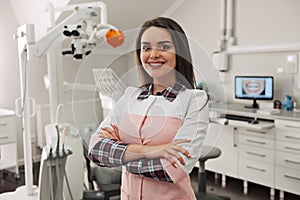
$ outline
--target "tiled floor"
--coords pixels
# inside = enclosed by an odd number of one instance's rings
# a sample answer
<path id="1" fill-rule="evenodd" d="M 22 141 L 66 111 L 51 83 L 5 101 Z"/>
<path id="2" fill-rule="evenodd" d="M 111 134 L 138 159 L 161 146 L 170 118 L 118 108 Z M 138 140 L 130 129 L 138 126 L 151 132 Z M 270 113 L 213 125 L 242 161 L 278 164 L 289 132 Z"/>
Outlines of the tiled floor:
<path id="1" fill-rule="evenodd" d="M 214 178 L 214 173 L 208 172 L 207 175 L 207 188 L 208 192 L 212 192 L 218 194 L 231 197 L 231 200 L 270 200 L 269 192 L 269 188 L 257 185 L 258 184 L 248 183 L 249 190 L 247 195 L 243 195 L 243 181 L 227 177 L 227 184 L 225 188 L 221 188 L 220 180 Z M 20 171 L 21 179 L 16 181 L 14 173 L 8 171 L 7 173 L 3 173 L 3 171 L 0 171 L 0 193 L 10 191 L 14 191 L 18 187 L 24 184 L 24 170 L 21 166 Z M 193 187 L 196 191 L 197 185 L 197 167 L 191 174 L 191 178 Z M 36 186 L 38 182 L 39 164 L 34 164 L 34 171 L 33 175 L 34 179 L 34 183 Z M 285 200 L 300 200 L 300 196 L 291 194 L 289 193 L 285 193 Z M 279 200 L 279 191 L 276 190 L 275 200 Z"/>
<path id="2" fill-rule="evenodd" d="M 20 175 L 20 179 L 16 179 L 15 177 L 15 173 L 10 171 L 5 170 L 1 170 L 0 173 L 0 193 L 6 192 L 13 191 L 20 186 L 24 185 L 25 184 L 24 175 L 24 167 L 20 167 L 19 170 Z M 39 163 L 34 163 L 33 166 L 34 166 L 33 173 L 33 181 L 34 185 L 37 185 L 38 183 L 39 167 Z"/>
<path id="3" fill-rule="evenodd" d="M 228 177 L 226 179 L 226 187 L 222 189 L 220 177 L 219 179 L 215 179 L 215 173 L 209 172 L 207 174 L 207 191 L 226 196 L 228 196 L 233 200 L 270 200 L 270 189 L 267 187 L 248 182 L 248 193 L 247 195 L 243 194 L 243 181 L 241 180 L 236 179 Z M 196 167 L 191 174 L 191 178 L 193 187 L 196 191 L 198 184 L 197 176 L 198 172 Z M 285 193 L 285 200 L 300 200 L 300 196 L 298 195 L 294 195 L 289 193 Z M 275 199 L 272 200 L 279 200 L 279 191 L 275 190 Z"/>

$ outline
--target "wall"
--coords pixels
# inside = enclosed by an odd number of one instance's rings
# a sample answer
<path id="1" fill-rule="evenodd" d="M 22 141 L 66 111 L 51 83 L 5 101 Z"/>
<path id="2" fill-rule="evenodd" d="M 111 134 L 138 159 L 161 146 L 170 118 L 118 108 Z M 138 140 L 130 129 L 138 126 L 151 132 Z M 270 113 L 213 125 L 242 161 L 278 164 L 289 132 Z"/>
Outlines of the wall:
<path id="1" fill-rule="evenodd" d="M 1 45 L 0 48 L 0 107 L 14 110 L 14 103 L 16 98 L 20 97 L 20 73 L 18 57 L 17 41 L 13 39 L 13 35 L 16 34 L 16 30 L 20 25 L 15 17 L 14 13 L 9 4 L 8 0 L 0 1 L 1 8 L 0 17 L 0 25 L 2 28 L 0 34 L 0 41 Z M 43 82 L 43 76 L 47 73 L 46 64 L 46 60 L 44 57 L 39 59 L 33 60 L 27 62 L 28 69 L 28 80 L 30 96 L 36 99 L 37 104 L 44 103 L 48 103 L 48 92 L 45 88 Z"/>
<path id="2" fill-rule="evenodd" d="M 237 37 L 237 44 L 242 45 L 247 45 L 300 42 L 300 27 L 298 21 L 300 17 L 300 1 L 294 0 L 263 0 L 245 0 L 241 1 L 235 0 L 236 4 L 236 18 L 235 25 L 236 29 L 235 33 Z M 236 102 L 249 105 L 250 101 L 234 99 L 233 83 L 235 75 L 272 75 L 275 79 L 275 99 L 282 100 L 284 94 L 288 93 L 300 102 L 300 90 L 294 87 L 294 80 L 293 75 L 281 74 L 276 74 L 277 68 L 286 66 L 286 57 L 289 52 L 278 52 L 280 53 L 248 54 L 243 54 L 233 55 L 230 59 L 229 71 L 225 75 L 225 84 L 228 100 L 231 102 Z M 170 16 L 182 24 L 187 33 L 194 39 L 204 46 L 210 53 L 218 49 L 218 43 L 220 35 L 220 0 L 199 0 L 197 1 L 185 1 L 180 8 Z"/>
<path id="3" fill-rule="evenodd" d="M 17 20 L 20 24 L 35 24 L 35 31 L 36 29 L 35 35 L 36 39 L 40 39 L 42 37 L 47 33 L 47 29 L 51 26 L 50 13 L 48 9 L 49 9 L 50 1 L 54 7 L 60 7 L 64 6 L 68 4 L 69 0 L 50 0 L 52 1 L 44 0 L 29 0 L 25 1 L 21 0 L 6 0 L 4 1 L 9 1 L 12 9 L 16 14 Z M 59 18 L 60 13 L 61 12 L 55 12 L 55 19 Z"/>
<path id="4" fill-rule="evenodd" d="M 15 99 L 20 97 L 20 76 L 17 53 L 17 41 L 13 40 L 13 36 L 16 32 L 17 28 L 19 25 L 11 8 L 8 0 L 3 0 L 5 1 L 0 1 L 1 12 L 0 13 L 0 24 L 1 28 L 0 37 L 0 100 L 0 107 L 7 109 L 15 110 Z M 37 101 L 37 103 L 43 102 L 47 102 L 47 93 L 42 83 L 42 78 L 45 73 L 45 68 L 43 68 L 44 65 L 42 60 L 37 61 L 33 61 L 29 62 L 31 66 L 28 70 L 28 83 L 30 88 L 31 94 Z M 16 118 L 17 122 L 17 139 L 19 152 L 18 151 L 18 156 L 21 160 L 23 158 L 23 154 L 22 150 L 23 148 L 21 122 L 20 118 Z"/>
<path id="5" fill-rule="evenodd" d="M 17 50 L 17 41 L 13 40 L 13 36 L 16 32 L 17 26 L 17 22 L 8 2 L 9 1 L 0 1 L 1 12 L 0 13 L 0 24 L 1 28 L 0 37 L 0 93 L 0 107 L 4 108 L 13 109 L 14 107 L 14 102 L 17 97 L 20 96 L 19 75 L 18 59 L 16 54 Z"/>

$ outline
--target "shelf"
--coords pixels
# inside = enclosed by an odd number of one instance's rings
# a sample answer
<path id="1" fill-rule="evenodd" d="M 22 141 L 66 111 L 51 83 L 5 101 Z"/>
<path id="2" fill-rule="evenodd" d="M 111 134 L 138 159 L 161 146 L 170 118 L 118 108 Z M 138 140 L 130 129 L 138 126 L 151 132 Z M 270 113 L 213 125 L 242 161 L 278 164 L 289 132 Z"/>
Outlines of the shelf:
<path id="1" fill-rule="evenodd" d="M 232 54 L 259 53 L 285 52 L 296 51 L 300 51 L 300 44 L 299 42 L 297 43 L 278 43 L 272 44 L 248 45 L 249 46 L 245 45 L 245 46 L 240 45 L 228 47 L 228 48 L 226 51 L 227 54 Z"/>

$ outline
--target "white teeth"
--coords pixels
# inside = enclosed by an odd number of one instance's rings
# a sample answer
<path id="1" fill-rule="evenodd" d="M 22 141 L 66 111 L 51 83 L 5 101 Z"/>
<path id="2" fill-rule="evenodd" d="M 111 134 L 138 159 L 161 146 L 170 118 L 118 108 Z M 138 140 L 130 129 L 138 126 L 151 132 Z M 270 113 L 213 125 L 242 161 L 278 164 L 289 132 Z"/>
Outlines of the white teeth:
<path id="1" fill-rule="evenodd" d="M 160 66 L 162 65 L 162 63 L 149 63 L 150 66 L 155 66 L 153 67 Z"/>

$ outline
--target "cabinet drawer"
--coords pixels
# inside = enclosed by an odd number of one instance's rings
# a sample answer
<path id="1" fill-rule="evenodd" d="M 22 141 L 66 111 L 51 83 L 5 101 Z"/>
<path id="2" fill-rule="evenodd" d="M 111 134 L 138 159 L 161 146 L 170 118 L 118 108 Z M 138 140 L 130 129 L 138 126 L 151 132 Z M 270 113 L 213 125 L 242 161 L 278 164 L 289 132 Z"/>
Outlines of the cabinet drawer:
<path id="1" fill-rule="evenodd" d="M 239 128 L 237 129 L 238 133 L 251 135 L 252 136 L 263 137 L 272 138 L 270 139 L 275 139 L 275 130 L 276 129 L 272 128 L 261 130 L 246 128 Z"/>
<path id="2" fill-rule="evenodd" d="M 300 195 L 300 189 L 299 191 L 300 185 L 300 172 L 298 168 L 298 170 L 285 168 L 286 167 L 278 167 L 280 166 L 276 167 L 275 186 L 276 189 L 278 189 L 289 192 L 294 193 Z"/>
<path id="3" fill-rule="evenodd" d="M 274 165 L 257 161 L 250 160 L 248 159 L 242 158 L 240 159 L 239 168 L 239 178 L 245 180 L 256 183 L 261 185 L 265 185 L 270 187 L 274 187 Z"/>
<path id="4" fill-rule="evenodd" d="M 248 145 L 240 144 L 239 147 L 239 156 L 242 158 L 246 158 L 255 160 L 272 164 L 274 164 L 275 156 L 275 151 L 273 150 L 264 148 L 256 147 Z"/>
<path id="5" fill-rule="evenodd" d="M 239 134 L 239 143 L 242 144 L 251 145 L 264 148 L 274 149 L 275 145 L 275 143 L 273 139 L 261 137 L 250 136 L 250 135 Z"/>
<path id="6" fill-rule="evenodd" d="M 8 143 L 13 142 L 16 140 L 16 133 L 15 128 L 16 130 L 14 118 L 12 117 L 3 117 L 1 118 L 0 119 L 0 144 L 4 144 Z"/>
<path id="7" fill-rule="evenodd" d="M 8 144 L 2 145 L 0 147 L 0 170 L 3 169 L 5 169 L 13 167 L 17 165 L 17 150 L 16 143 L 12 143 Z"/>
<path id="8" fill-rule="evenodd" d="M 300 153 L 300 144 L 298 143 L 289 142 L 285 141 L 278 141 L 277 139 L 276 144 L 276 150 L 292 153 L 297 154 L 299 155 Z"/>
<path id="9" fill-rule="evenodd" d="M 298 132 L 290 130 L 289 128 L 289 130 L 285 130 L 277 129 L 276 132 L 276 138 L 277 140 L 281 140 L 293 142 L 298 142 L 300 145 L 300 130 L 299 128 Z"/>
<path id="10" fill-rule="evenodd" d="M 298 121 L 284 120 L 280 120 L 276 119 L 275 122 L 275 127 L 280 129 L 287 130 L 287 129 L 290 130 L 298 132 L 300 131 L 300 123 Z"/>
<path id="11" fill-rule="evenodd" d="M 276 151 L 276 165 L 289 168 L 296 169 L 300 170 L 300 154 L 293 154 L 284 152 Z"/>

